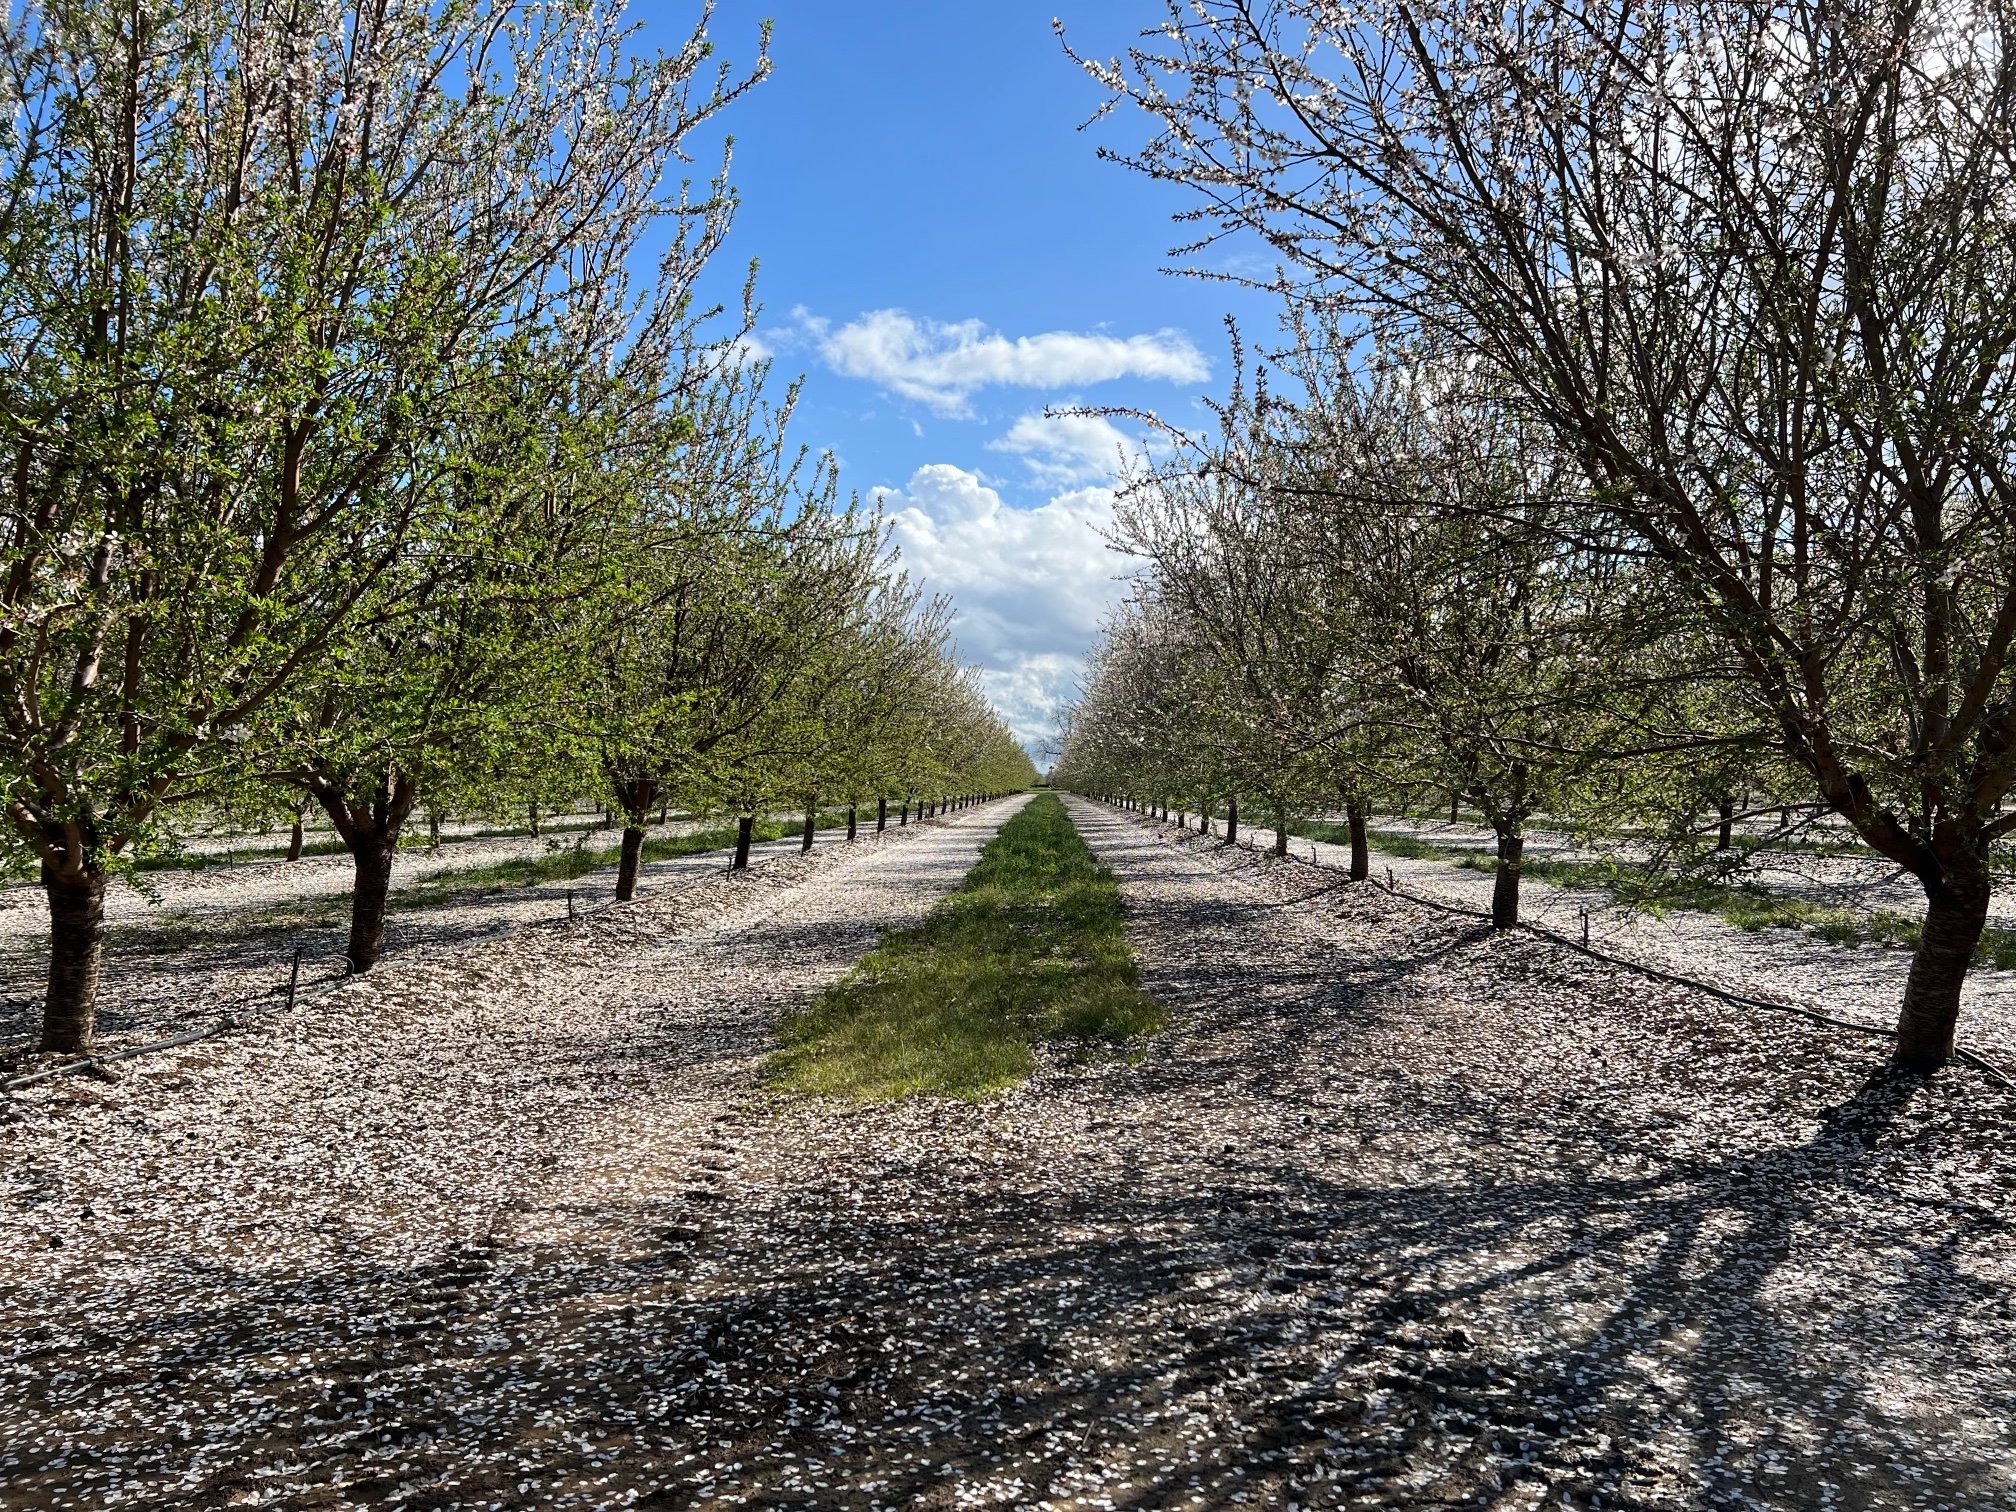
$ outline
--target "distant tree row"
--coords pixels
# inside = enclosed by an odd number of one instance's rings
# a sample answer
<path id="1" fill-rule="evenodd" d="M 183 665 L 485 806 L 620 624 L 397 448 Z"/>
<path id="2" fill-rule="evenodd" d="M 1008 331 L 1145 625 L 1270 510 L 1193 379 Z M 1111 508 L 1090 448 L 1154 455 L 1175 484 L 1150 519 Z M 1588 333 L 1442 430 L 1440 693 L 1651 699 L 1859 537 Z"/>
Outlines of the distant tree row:
<path id="1" fill-rule="evenodd" d="M 107 882 L 136 855 L 168 842 L 176 813 L 280 791 L 283 811 L 319 805 L 356 863 L 348 960 L 359 971 L 378 959 L 394 848 L 415 810 L 497 813 L 570 797 L 611 804 L 625 816 L 621 897 L 634 891 L 647 815 L 667 802 L 714 811 L 1012 789 L 1030 781 L 1028 762 L 951 655 L 944 610 L 898 571 L 880 519 L 841 499 L 832 468 L 787 440 L 792 402 L 693 293 L 734 209 L 724 176 L 697 187 L 676 177 L 688 140 L 764 74 L 713 64 L 704 18 L 676 53 L 640 57 L 617 4 L 375 0 L 314 9 L 210 0 L 39 0 L 0 27 L 8 115 L 0 219 L 0 411 L 7 476 L 0 609 L 0 763 L 12 849 L 39 871 L 52 915 L 44 1048 L 80 1051 L 92 1040 Z M 649 248 L 656 275 L 631 281 Z"/>
<path id="2" fill-rule="evenodd" d="M 1183 437 L 1122 499 L 1120 543 L 1150 562 L 1137 598 L 1115 621 L 1073 722 L 1058 781 L 1165 802 L 1341 805 L 1358 833 L 1373 798 L 1454 792 L 1478 807 L 1498 839 L 1497 922 L 1512 923 L 1529 819 L 1656 834 L 1675 851 L 1726 843 L 1741 793 L 1828 815 L 1923 885 L 1928 911 L 1899 1016 L 1898 1059 L 1928 1069 L 1951 1054 L 1964 980 L 1985 925 L 2016 767 L 2016 15 L 1989 0 L 1808 5 L 1732 0 L 1645 7 L 1622 0 L 1376 0 L 1345 8 L 1317 0 L 1186 0 L 1129 58 L 1088 66 L 1158 128 L 1133 166 L 1196 191 L 1201 248 L 1230 233 L 1259 235 L 1280 261 L 1288 338 L 1268 373 L 1240 381 L 1210 438 Z"/>

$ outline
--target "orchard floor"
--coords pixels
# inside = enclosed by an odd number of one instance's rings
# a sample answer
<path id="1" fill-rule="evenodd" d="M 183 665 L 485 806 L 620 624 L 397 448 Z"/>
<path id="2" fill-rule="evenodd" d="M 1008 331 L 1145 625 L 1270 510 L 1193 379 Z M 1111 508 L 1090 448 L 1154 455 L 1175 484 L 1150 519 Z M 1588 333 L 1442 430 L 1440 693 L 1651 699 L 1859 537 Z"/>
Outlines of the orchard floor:
<path id="1" fill-rule="evenodd" d="M 0 1380 L 0 1507 L 1468 1507 L 2016 1509 L 2016 1100 L 1963 1068 L 1921 1085 L 1882 1076 L 1872 1042 L 1738 1009 L 1298 867 L 1224 851 L 1075 802 L 1080 829 L 1120 878 L 1147 984 L 1171 1005 L 1171 1025 L 1137 1061 L 1053 1066 L 997 1102 L 853 1109 L 765 1095 L 754 1077 L 771 1018 L 949 889 L 1011 804 L 699 888 L 362 982 L 296 1019 L 130 1075 L 17 1100 L 0 1131 L 0 1324 L 13 1347 Z"/>

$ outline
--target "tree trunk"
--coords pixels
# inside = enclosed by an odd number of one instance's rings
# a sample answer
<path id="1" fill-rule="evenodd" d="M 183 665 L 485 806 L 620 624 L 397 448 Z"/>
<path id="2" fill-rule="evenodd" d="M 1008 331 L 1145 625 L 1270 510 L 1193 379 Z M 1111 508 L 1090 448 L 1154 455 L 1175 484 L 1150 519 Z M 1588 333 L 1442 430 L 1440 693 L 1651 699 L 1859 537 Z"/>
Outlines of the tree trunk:
<path id="1" fill-rule="evenodd" d="M 1964 981 L 1986 921 L 1992 891 L 1985 876 L 1958 885 L 1927 886 L 1928 907 L 1920 943 L 1913 958 L 1898 1022 L 1896 1061 L 1907 1069 L 1924 1072 L 1935 1070 L 1952 1055 Z"/>
<path id="2" fill-rule="evenodd" d="M 285 859 L 290 863 L 299 861 L 303 854 L 305 843 L 304 814 L 297 812 L 292 823 L 288 847 Z"/>
<path id="3" fill-rule="evenodd" d="M 850 803 L 847 808 L 847 840 L 850 844 L 857 839 L 857 804 Z"/>
<path id="4" fill-rule="evenodd" d="M 1276 804 L 1276 821 L 1273 853 L 1278 857 L 1286 857 L 1288 850 L 1287 811 L 1285 805 Z"/>
<path id="5" fill-rule="evenodd" d="M 816 827 L 816 808 L 809 806 L 805 811 L 800 854 L 809 853 L 814 844 Z"/>
<path id="6" fill-rule="evenodd" d="M 746 870 L 749 864 L 754 822 L 753 814 L 744 814 L 738 819 L 737 837 L 732 867 L 736 871 Z"/>
<path id="7" fill-rule="evenodd" d="M 364 973 L 378 962 L 382 949 L 387 899 L 398 838 L 419 797 L 416 782 L 394 769 L 365 803 L 352 804 L 341 789 L 333 785 L 312 789 L 312 796 L 321 804 L 354 860 L 350 936 L 345 955 L 352 975 Z"/>
<path id="8" fill-rule="evenodd" d="M 1734 810 L 1733 800 L 1725 795 L 1719 802 L 1719 824 L 1716 851 L 1726 851 L 1731 848 Z"/>
<path id="9" fill-rule="evenodd" d="M 528 821 L 530 833 L 533 837 L 541 837 L 541 818 L 539 806 L 536 802 L 528 805 Z"/>
<path id="10" fill-rule="evenodd" d="M 430 849 L 438 850 L 441 843 L 441 818 L 438 811 L 430 809 L 427 816 Z"/>
<path id="11" fill-rule="evenodd" d="M 627 822 L 621 836 L 619 868 L 616 886 L 616 899 L 620 902 L 627 902 L 634 899 L 642 862 L 643 849 L 648 832 L 640 825 Z"/>
<path id="12" fill-rule="evenodd" d="M 1452 791 L 1450 796 L 1448 821 L 1452 826 L 1459 821 L 1460 813 L 1460 792 Z"/>
<path id="13" fill-rule="evenodd" d="M 634 777 L 615 783 L 615 794 L 625 822 L 621 843 L 616 891 L 616 901 L 627 902 L 634 898 L 642 863 L 642 854 L 648 831 L 648 815 L 660 796 L 660 784 L 655 778 Z"/>
<path id="14" fill-rule="evenodd" d="M 53 1053 L 90 1054 L 95 1028 L 95 1006 L 101 971 L 103 930 L 103 901 L 108 878 L 103 872 L 87 866 L 81 875 L 61 875 L 45 864 L 42 875 L 51 919 L 49 968 L 40 1049 Z"/>
<path id="15" fill-rule="evenodd" d="M 1365 804 L 1359 800 L 1347 800 L 1346 810 L 1350 847 L 1349 878 L 1355 881 L 1365 881 L 1369 876 L 1369 847 L 1367 833 Z"/>
<path id="16" fill-rule="evenodd" d="M 1236 844 L 1238 836 L 1238 806 L 1236 796 L 1229 797 L 1225 833 L 1225 844 L 1229 846 Z"/>
<path id="17" fill-rule="evenodd" d="M 1518 922 L 1524 838 L 1517 826 L 1501 825 L 1497 828 L 1497 864 L 1494 882 L 1491 918 L 1494 929 L 1509 929 Z"/>
<path id="18" fill-rule="evenodd" d="M 910 802 L 906 799 L 901 806 L 901 811 L 899 821 L 899 827 L 906 827 L 908 822 L 910 809 Z"/>
<path id="19" fill-rule="evenodd" d="M 886 832 L 887 818 L 887 802 L 886 797 L 877 797 L 876 833 Z"/>
<path id="20" fill-rule="evenodd" d="M 378 962 L 382 951 L 385 916 L 398 827 L 396 822 L 358 835 L 355 839 L 345 836 L 351 847 L 354 872 L 350 935 L 346 955 L 352 975 L 366 972 Z"/>

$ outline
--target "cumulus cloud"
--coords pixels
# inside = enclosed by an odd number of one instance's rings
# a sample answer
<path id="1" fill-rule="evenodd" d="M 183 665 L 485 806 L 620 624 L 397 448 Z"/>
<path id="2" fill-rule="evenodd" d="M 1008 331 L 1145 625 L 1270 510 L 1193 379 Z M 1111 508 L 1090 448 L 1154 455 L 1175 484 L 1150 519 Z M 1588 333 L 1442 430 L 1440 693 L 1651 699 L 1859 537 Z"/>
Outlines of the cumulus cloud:
<path id="1" fill-rule="evenodd" d="M 875 382 L 886 390 L 952 417 L 969 415 L 971 395 L 991 387 L 1066 389 L 1127 377 L 1183 383 L 1199 383 L 1209 377 L 1208 361 L 1186 335 L 1174 329 L 1123 337 L 1097 332 L 1059 331 L 1009 338 L 977 321 L 943 322 L 917 318 L 900 309 L 875 310 L 840 326 L 802 309 L 793 312 L 801 334 L 835 373 Z"/>
<path id="2" fill-rule="evenodd" d="M 878 490 L 906 564 L 934 590 L 949 593 L 955 606 L 954 626 L 964 658 L 980 665 L 988 693 L 1019 739 L 1038 752 L 1054 737 L 1059 712 L 1072 697 L 1103 613 L 1116 596 L 1124 562 L 1105 546 L 1103 534 L 1111 519 L 1112 492 L 1099 486 L 1069 490 L 1032 509 L 1011 508 L 975 474 L 946 463 L 920 467 L 904 488 Z"/>
<path id="3" fill-rule="evenodd" d="M 1142 451 L 1142 443 L 1103 416 L 1076 414 L 1036 414 L 1021 416 L 1006 434 L 989 443 L 989 449 L 1019 456 L 1037 481 L 1054 486 L 1111 480 L 1126 459 Z"/>

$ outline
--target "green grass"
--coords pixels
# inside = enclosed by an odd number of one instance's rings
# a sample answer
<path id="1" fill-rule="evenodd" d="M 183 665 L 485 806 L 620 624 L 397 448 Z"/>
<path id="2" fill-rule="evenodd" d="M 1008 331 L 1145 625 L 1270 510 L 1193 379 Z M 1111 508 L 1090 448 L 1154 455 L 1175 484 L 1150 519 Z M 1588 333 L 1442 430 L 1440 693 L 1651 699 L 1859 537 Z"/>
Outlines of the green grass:
<path id="1" fill-rule="evenodd" d="M 1727 886 L 1697 879 L 1666 876 L 1615 863 L 1570 861 L 1528 856 L 1523 865 L 1523 874 L 1562 888 L 1598 891 L 1659 916 L 1676 909 L 1713 914 L 1741 930 L 1796 929 L 1845 947 L 1869 944 L 1915 949 L 1921 937 L 1921 920 L 1893 910 L 1856 912 L 1772 894 L 1758 886 Z M 1368 846 L 1383 853 L 1411 859 L 1433 859 L 1480 872 L 1495 871 L 1495 854 L 1471 848 L 1437 845 L 1406 834 L 1368 830 Z M 1991 926 L 1984 930 L 1974 958 L 1981 964 L 2016 971 L 2016 930 Z M 1293 832 L 1324 843 L 1348 844 L 1348 829 L 1336 824 L 1314 823 L 1291 827 Z"/>
<path id="2" fill-rule="evenodd" d="M 1042 793 L 1004 826 L 957 889 L 919 926 L 890 935 L 840 982 L 782 1023 L 783 1047 L 771 1058 L 770 1079 L 778 1088 L 878 1102 L 922 1094 L 977 1099 L 1014 1085 L 1032 1073 L 1036 1045 L 1058 1045 L 1079 1056 L 1121 1053 L 1163 1024 L 1162 1007 L 1139 987 L 1115 880 L 1082 843 L 1057 797 Z"/>

